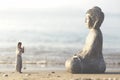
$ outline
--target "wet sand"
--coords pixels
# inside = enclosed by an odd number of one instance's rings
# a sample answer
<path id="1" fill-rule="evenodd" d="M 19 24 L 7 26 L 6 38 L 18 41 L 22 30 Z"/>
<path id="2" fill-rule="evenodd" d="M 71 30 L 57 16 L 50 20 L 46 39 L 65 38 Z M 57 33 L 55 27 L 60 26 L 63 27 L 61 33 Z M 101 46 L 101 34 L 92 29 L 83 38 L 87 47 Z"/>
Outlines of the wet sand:
<path id="1" fill-rule="evenodd" d="M 69 73 L 64 70 L 54 70 L 56 71 L 52 70 L 43 70 L 36 72 L 30 71 L 24 72 L 20 74 L 21 73 L 13 72 L 0 72 L 0 80 L 120 80 L 120 71 L 116 72 L 107 72 L 103 74 L 73 74 Z"/>

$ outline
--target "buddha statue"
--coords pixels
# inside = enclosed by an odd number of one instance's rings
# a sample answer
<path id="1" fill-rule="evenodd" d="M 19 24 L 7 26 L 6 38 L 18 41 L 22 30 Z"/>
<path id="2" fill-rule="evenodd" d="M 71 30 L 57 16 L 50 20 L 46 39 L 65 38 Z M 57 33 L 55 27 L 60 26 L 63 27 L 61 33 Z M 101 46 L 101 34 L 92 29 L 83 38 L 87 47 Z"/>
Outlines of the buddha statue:
<path id="1" fill-rule="evenodd" d="M 104 60 L 102 52 L 103 40 L 102 31 L 101 33 L 100 27 L 104 19 L 104 14 L 100 8 L 96 6 L 94 7 L 91 9 L 90 9 L 86 12 L 85 23 L 87 26 L 89 30 L 89 33 L 86 39 L 85 44 L 81 51 L 70 58 L 66 60 L 65 65 L 66 68 L 68 72 L 75 73 L 104 73 L 106 69 L 106 65 Z"/>

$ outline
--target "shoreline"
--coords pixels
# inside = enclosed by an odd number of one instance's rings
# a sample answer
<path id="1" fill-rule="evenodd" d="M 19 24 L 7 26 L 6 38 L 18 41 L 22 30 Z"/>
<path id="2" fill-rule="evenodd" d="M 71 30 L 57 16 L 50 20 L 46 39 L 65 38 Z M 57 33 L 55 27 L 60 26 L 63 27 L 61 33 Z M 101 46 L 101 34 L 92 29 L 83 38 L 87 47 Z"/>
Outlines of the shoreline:
<path id="1" fill-rule="evenodd" d="M 61 56 L 56 56 L 58 55 L 53 56 L 55 55 L 51 56 L 53 55 L 49 56 L 40 57 L 38 58 L 37 56 L 37 59 L 31 59 L 30 57 L 30 60 L 27 56 L 27 59 L 25 54 L 23 57 L 23 64 L 52 64 L 52 65 L 56 64 L 54 65 L 58 64 L 62 65 L 61 64 L 63 65 L 66 60 L 67 59 L 71 57 L 72 56 L 74 55 L 68 56 L 63 56 L 65 55 Z M 113 64 L 120 65 L 120 58 L 119 60 L 120 56 L 120 52 L 118 53 L 107 53 L 103 54 L 104 59 L 107 65 L 108 64 L 110 64 L 108 63 Z M 4 56 L 0 57 L 0 58 L 4 58 L 2 59 L 0 59 L 0 64 L 15 64 L 15 57 L 7 56 Z M 34 56 L 36 55 L 31 55 Z M 57 60 L 59 61 L 56 61 Z"/>
<path id="2" fill-rule="evenodd" d="M 61 59 L 58 58 L 58 61 L 57 58 L 52 58 L 48 59 L 50 58 L 44 58 L 46 59 L 42 59 L 35 61 L 37 60 L 33 61 L 35 60 L 32 61 L 26 60 L 24 58 L 23 63 L 23 71 L 27 71 L 31 70 L 35 71 L 34 70 L 36 71 L 43 70 L 65 70 L 65 65 L 64 67 L 65 59 L 63 61 L 63 58 Z M 107 72 L 112 71 L 114 72 L 115 70 L 115 72 L 118 71 L 120 72 L 120 61 L 119 57 L 120 59 L 120 54 L 114 54 L 110 53 L 112 54 L 105 54 L 104 57 L 106 64 L 107 69 L 106 67 L 107 71 Z M 15 67 L 15 61 L 11 62 L 7 60 L 8 61 L 5 60 L 6 61 L 1 60 L 3 61 L 0 61 L 0 71 L 4 71 L 2 72 L 7 71 L 14 71 Z"/>

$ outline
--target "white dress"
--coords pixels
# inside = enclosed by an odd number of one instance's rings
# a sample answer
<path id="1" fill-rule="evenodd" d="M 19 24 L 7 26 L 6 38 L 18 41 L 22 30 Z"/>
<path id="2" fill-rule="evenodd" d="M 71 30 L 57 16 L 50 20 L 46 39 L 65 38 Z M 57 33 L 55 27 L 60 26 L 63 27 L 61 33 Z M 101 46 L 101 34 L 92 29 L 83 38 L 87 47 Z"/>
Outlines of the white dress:
<path id="1" fill-rule="evenodd" d="M 22 48 L 18 48 L 17 46 L 16 51 L 16 70 L 17 72 L 21 72 L 22 66 L 22 54 L 24 51 L 24 49 Z"/>

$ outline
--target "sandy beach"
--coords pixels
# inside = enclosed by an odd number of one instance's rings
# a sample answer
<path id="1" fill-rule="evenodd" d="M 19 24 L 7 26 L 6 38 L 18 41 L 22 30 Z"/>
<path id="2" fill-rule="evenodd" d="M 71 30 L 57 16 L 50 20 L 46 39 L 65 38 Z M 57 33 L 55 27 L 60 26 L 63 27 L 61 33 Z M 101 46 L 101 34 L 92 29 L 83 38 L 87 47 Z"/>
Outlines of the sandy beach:
<path id="1" fill-rule="evenodd" d="M 0 80 L 120 80 L 120 72 L 107 72 L 104 74 L 73 74 L 69 73 L 64 70 L 54 70 L 56 71 L 52 70 L 44 70 L 46 71 L 40 70 L 42 71 L 34 72 L 32 71 L 24 72 L 20 74 L 16 72 L 0 72 Z"/>

